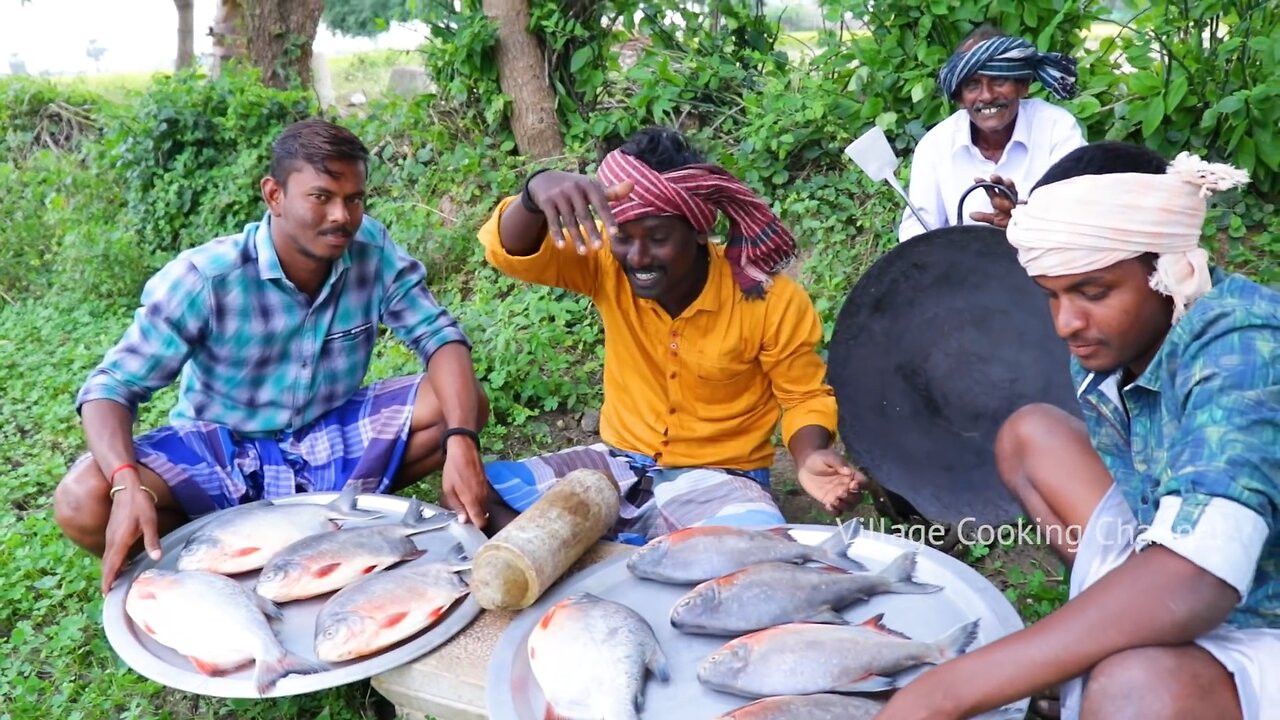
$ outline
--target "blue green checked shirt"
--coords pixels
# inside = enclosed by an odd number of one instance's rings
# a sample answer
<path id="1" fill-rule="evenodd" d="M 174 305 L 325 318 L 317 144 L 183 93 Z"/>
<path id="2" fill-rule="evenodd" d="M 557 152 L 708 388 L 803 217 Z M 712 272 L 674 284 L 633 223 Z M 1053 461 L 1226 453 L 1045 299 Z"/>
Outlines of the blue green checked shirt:
<path id="1" fill-rule="evenodd" d="M 455 320 L 439 305 L 425 284 L 425 268 L 395 244 L 384 226 L 367 216 L 344 254 L 336 262 L 314 302 L 286 279 L 273 245 L 269 213 L 260 222 L 250 223 L 241 232 L 180 253 L 147 283 L 131 326 L 88 377 L 77 398 L 77 411 L 87 400 L 112 399 L 134 409 L 181 373 L 178 402 L 170 414 L 170 422 L 207 421 L 246 435 L 267 435 L 300 428 L 348 399 L 360 386 L 367 372 L 379 324 L 385 325 L 426 363 L 435 351 L 449 342 L 468 342 Z"/>
<path id="2" fill-rule="evenodd" d="M 1127 387 L 1119 388 L 1119 376 L 1088 373 L 1073 359 L 1072 364 L 1090 437 L 1140 525 L 1137 548 L 1160 543 L 1235 587 L 1242 599 L 1226 622 L 1237 627 L 1280 627 L 1280 294 L 1239 276 L 1213 270 L 1213 289 L 1194 303 L 1186 315 L 1170 330 L 1160 350 L 1142 375 Z"/>

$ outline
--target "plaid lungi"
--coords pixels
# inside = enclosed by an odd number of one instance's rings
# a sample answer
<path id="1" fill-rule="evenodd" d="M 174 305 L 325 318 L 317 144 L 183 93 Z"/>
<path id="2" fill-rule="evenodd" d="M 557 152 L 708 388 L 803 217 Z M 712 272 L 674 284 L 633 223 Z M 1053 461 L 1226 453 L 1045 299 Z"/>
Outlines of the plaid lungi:
<path id="1" fill-rule="evenodd" d="M 640 544 L 678 529 L 699 525 L 729 525 L 741 527 L 775 526 L 786 522 L 769 493 L 769 469 L 745 471 L 715 468 L 666 468 L 658 466 L 654 458 L 613 448 L 601 443 L 517 461 L 497 461 L 486 464 L 486 474 L 491 485 L 509 506 L 521 512 L 527 509 L 563 476 L 576 469 L 592 469 L 611 475 L 618 483 L 622 493 L 619 517 L 609 538 L 632 544 Z"/>
<path id="2" fill-rule="evenodd" d="M 195 422 L 161 427 L 134 439 L 136 459 L 164 479 L 184 512 L 192 518 L 217 510 L 262 499 L 273 499 L 305 492 L 338 491 L 349 482 L 360 483 L 361 492 L 388 492 L 404 453 L 418 387 L 422 374 L 382 380 L 360 389 L 351 398 L 306 426 L 293 431 L 283 431 L 271 437 L 245 437 L 215 423 Z"/>

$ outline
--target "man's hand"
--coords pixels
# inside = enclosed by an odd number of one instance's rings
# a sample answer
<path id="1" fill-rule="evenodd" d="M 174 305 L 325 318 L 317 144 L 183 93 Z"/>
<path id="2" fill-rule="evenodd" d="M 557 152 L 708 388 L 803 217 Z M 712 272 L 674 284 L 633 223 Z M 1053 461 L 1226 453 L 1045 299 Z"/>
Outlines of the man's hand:
<path id="1" fill-rule="evenodd" d="M 975 182 L 989 182 L 1006 187 L 1009 191 L 1008 195 L 989 187 L 984 187 L 993 208 L 994 213 L 974 212 L 970 213 L 970 218 L 978 222 L 986 223 L 1002 229 L 1007 229 L 1015 203 L 1013 199 L 1017 197 L 1016 187 L 1012 179 L 993 174 L 990 179 L 975 178 Z"/>
<path id="2" fill-rule="evenodd" d="M 854 468 L 834 450 L 827 448 L 814 451 L 808 454 L 798 472 L 798 482 L 810 495 L 823 504 L 826 511 L 834 515 L 838 515 L 854 506 L 866 481 L 865 476 Z"/>
<path id="3" fill-rule="evenodd" d="M 573 240 L 579 254 L 601 249 L 604 243 L 599 231 L 601 224 L 609 235 L 617 234 L 617 224 L 609 208 L 609 202 L 627 197 L 633 189 L 633 183 L 628 181 L 607 188 L 597 181 L 586 176 L 554 170 L 540 173 L 528 184 L 528 196 L 545 216 L 549 233 L 558 248 L 564 247 L 566 235 Z"/>
<path id="4" fill-rule="evenodd" d="M 442 490 L 445 507 L 458 513 L 459 522 L 472 522 L 478 529 L 483 529 L 488 521 L 487 505 L 489 488 L 479 451 L 471 440 L 465 437 L 455 436 L 450 438 L 443 471 Z"/>
<path id="5" fill-rule="evenodd" d="M 125 562 L 130 550 L 140 536 L 143 540 L 144 546 L 152 560 L 160 560 L 161 554 L 156 509 L 153 499 L 147 492 L 141 489 L 141 481 L 136 471 L 128 470 L 117 474 L 118 485 L 123 485 L 125 489 L 117 493 L 113 500 L 105 535 L 105 545 L 102 560 L 102 593 L 107 595 Z"/>

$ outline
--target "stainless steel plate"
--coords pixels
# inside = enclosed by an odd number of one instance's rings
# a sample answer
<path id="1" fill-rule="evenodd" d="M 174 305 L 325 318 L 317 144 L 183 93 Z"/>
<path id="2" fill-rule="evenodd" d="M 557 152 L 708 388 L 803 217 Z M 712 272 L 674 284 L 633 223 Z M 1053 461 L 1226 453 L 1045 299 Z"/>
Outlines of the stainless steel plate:
<path id="1" fill-rule="evenodd" d="M 669 624 L 669 609 L 691 586 L 670 585 L 634 578 L 624 565 L 631 553 L 621 553 L 550 588 L 546 594 L 512 621 L 494 649 L 488 670 L 486 700 L 490 717 L 506 720 L 539 720 L 544 717 L 545 701 L 527 660 L 527 639 L 535 624 L 552 604 L 576 592 L 587 592 L 628 605 L 649 621 L 667 657 L 672 679 L 665 684 L 650 676 L 646 685 L 643 717 L 705 720 L 750 702 L 746 699 L 708 689 L 697 682 L 696 669 L 702 660 L 730 639 L 681 634 Z M 916 580 L 943 586 L 943 591 L 925 595 L 880 595 L 845 609 L 843 615 L 856 623 L 882 612 L 885 625 L 918 639 L 933 640 L 962 623 L 980 617 L 979 635 L 970 650 L 1025 627 L 1015 610 L 997 588 L 967 565 L 941 552 L 900 537 L 864 530 L 850 548 L 850 556 L 865 563 L 871 571 L 879 570 L 905 550 L 918 550 Z M 820 525 L 788 525 L 797 541 L 817 545 L 835 529 Z M 1031 700 L 1026 699 L 978 717 L 987 720 L 1025 717 Z"/>
<path id="2" fill-rule="evenodd" d="M 104 602 L 103 624 L 109 643 L 124 662 L 141 675 L 169 687 L 198 694 L 232 698 L 259 698 L 252 679 L 253 665 L 216 678 L 200 674 L 186 658 L 151 639 L 136 626 L 124 610 L 124 600 L 134 577 L 149 568 L 175 569 L 179 549 L 194 532 L 217 516 L 216 512 L 185 525 L 162 539 L 162 558 L 158 563 L 141 553 L 113 587 Z M 458 603 L 436 624 L 376 654 L 332 665 L 330 670 L 308 675 L 290 675 L 280 679 L 264 697 L 280 697 L 322 690 L 358 681 L 413 661 L 447 641 L 473 621 L 482 609 L 470 596 Z M 277 636 L 285 647 L 300 657 L 316 660 L 313 644 L 315 618 L 331 593 L 314 598 L 280 604 L 285 620 L 276 625 Z M 487 538 L 473 525 L 454 522 L 443 528 L 414 535 L 414 542 L 429 554 L 443 558 L 459 542 L 472 557 Z M 408 506 L 406 497 L 366 494 L 357 497 L 357 508 L 385 513 L 382 518 L 346 524 L 350 527 L 399 522 Z M 300 503 L 326 504 L 338 496 L 335 492 L 302 494 L 274 501 L 279 504 Z M 234 576 L 250 590 L 257 578 L 258 570 Z M 424 514 L 444 512 L 440 506 L 424 503 Z"/>

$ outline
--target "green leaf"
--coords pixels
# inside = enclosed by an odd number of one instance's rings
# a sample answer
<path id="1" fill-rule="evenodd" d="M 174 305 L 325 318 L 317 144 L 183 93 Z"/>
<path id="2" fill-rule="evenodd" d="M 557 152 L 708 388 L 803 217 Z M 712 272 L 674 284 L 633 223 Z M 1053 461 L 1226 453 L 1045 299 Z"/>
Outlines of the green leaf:
<path id="1" fill-rule="evenodd" d="M 1158 96 L 1149 99 L 1137 110 L 1138 116 L 1142 118 L 1141 123 L 1142 134 L 1144 138 L 1150 138 L 1159 127 L 1164 118 L 1164 99 Z"/>
<path id="2" fill-rule="evenodd" d="M 1185 75 L 1179 74 L 1171 82 L 1166 92 L 1165 105 L 1167 111 L 1172 111 L 1178 108 L 1188 91 L 1188 82 Z"/>
<path id="3" fill-rule="evenodd" d="M 570 61 L 570 71 L 576 73 L 594 57 L 595 47 L 590 45 L 586 45 L 574 52 Z"/>

